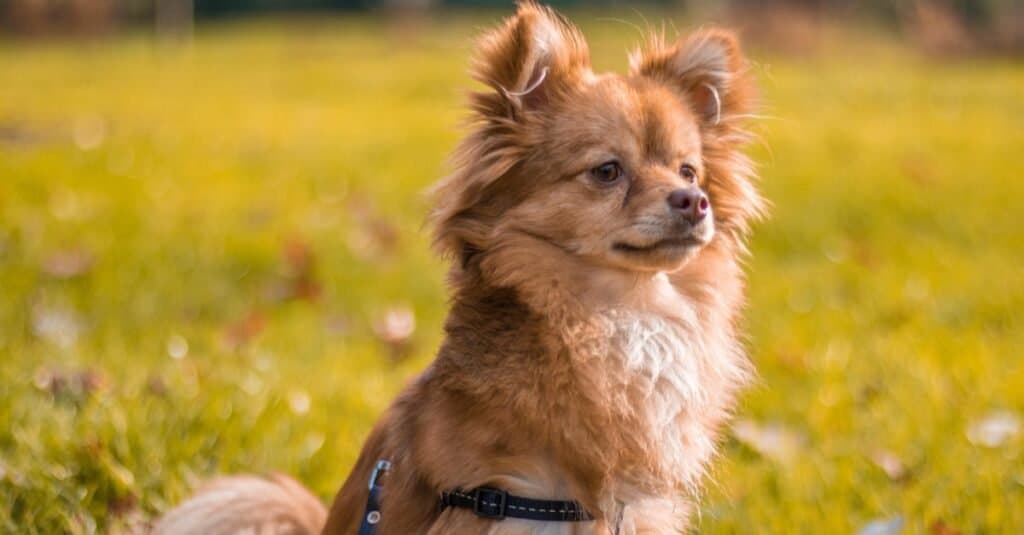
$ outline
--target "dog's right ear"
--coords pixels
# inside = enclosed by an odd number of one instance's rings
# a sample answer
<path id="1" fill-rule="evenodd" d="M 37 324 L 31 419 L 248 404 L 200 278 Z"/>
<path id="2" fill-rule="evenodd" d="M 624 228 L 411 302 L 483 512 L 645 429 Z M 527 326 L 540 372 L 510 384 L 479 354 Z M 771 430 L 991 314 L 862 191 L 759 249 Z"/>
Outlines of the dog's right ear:
<path id="1" fill-rule="evenodd" d="M 543 108 L 546 104 L 560 96 L 590 70 L 589 51 L 582 34 L 562 16 L 553 10 L 530 1 L 519 3 L 516 15 L 504 21 L 502 25 L 482 37 L 479 42 L 472 70 L 474 78 L 490 87 L 494 91 L 474 94 L 474 110 L 487 118 L 505 118 L 520 119 L 522 114 Z"/>
<path id="2" fill-rule="evenodd" d="M 532 147 L 527 129 L 533 118 L 542 117 L 552 104 L 566 97 L 590 72 L 589 51 L 581 33 L 555 11 L 530 1 L 519 3 L 516 14 L 482 37 L 479 42 L 472 69 L 473 76 L 488 87 L 470 94 L 473 129 L 454 153 L 455 171 L 433 187 L 434 209 L 431 218 L 434 228 L 435 246 L 443 255 L 459 259 L 459 265 L 466 266 L 478 253 L 488 249 L 494 218 L 502 209 L 492 204 L 495 198 L 511 198 L 506 189 L 503 195 L 495 195 L 505 185 L 500 179 L 526 158 Z"/>

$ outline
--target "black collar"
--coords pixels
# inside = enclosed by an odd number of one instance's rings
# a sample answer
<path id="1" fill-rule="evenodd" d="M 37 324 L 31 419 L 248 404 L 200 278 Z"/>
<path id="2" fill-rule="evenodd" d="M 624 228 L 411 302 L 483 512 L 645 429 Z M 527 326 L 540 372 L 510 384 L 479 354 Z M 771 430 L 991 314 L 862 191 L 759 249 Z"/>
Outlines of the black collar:
<path id="1" fill-rule="evenodd" d="M 489 519 L 500 520 L 507 517 L 543 521 L 588 521 L 594 519 L 577 501 L 541 500 L 527 498 L 511 495 L 505 491 L 489 487 L 479 487 L 468 491 L 458 489 L 442 492 L 440 500 L 441 508 L 454 507 L 470 509 L 478 516 Z"/>

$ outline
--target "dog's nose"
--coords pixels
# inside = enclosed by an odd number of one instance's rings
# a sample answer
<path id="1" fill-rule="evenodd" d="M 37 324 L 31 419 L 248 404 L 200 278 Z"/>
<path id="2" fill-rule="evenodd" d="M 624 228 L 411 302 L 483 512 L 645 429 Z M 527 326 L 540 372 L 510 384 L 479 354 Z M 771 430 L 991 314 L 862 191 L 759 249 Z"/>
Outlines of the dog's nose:
<path id="1" fill-rule="evenodd" d="M 678 189 L 671 192 L 667 199 L 667 201 L 673 211 L 677 212 L 685 218 L 692 224 L 697 224 L 707 215 L 709 207 L 709 201 L 706 195 L 698 188 L 688 188 L 686 189 Z"/>

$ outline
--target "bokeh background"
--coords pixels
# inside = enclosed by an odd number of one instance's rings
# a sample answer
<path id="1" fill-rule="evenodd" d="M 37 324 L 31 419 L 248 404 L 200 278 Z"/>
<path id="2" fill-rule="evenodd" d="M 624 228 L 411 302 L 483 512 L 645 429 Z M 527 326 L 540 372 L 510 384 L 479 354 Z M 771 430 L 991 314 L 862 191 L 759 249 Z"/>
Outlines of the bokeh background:
<path id="1" fill-rule="evenodd" d="M 398 390 L 433 358 L 445 309 L 444 266 L 428 250 L 423 189 L 446 172 L 445 157 L 459 138 L 472 37 L 512 11 L 508 2 L 285 0 L 5 0 L 0 3 L 0 469 L 0 531 L 11 533 L 144 533 L 149 521 L 214 473 L 282 471 L 296 475 L 326 501 L 344 480 L 369 428 Z M 744 34 L 764 103 L 752 152 L 760 166 L 772 216 L 756 227 L 750 261 L 749 347 L 761 378 L 743 399 L 701 505 L 700 533 L 992 534 L 1024 531 L 1024 205 L 1024 9 L 1019 1 L 886 0 L 692 1 L 637 5 L 625 2 L 560 4 L 587 34 L 598 69 L 624 69 L 626 53 L 649 27 L 679 33 L 710 22 L 735 26 Z"/>

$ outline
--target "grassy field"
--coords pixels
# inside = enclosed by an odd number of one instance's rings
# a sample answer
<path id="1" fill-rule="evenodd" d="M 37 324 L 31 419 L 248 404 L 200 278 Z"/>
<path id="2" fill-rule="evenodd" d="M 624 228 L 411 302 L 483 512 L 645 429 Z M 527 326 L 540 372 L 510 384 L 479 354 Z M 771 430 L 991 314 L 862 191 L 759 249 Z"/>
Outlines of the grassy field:
<path id="1" fill-rule="evenodd" d="M 406 28 L 358 18 L 298 23 L 247 22 L 201 27 L 189 50 L 162 49 L 140 35 L 90 43 L 0 44 L 0 526 L 9 533 L 128 532 L 184 497 L 197 482 L 215 473 L 277 470 L 295 474 L 327 501 L 346 476 L 369 427 L 397 390 L 433 357 L 445 308 L 442 265 L 427 250 L 422 189 L 445 172 L 444 157 L 458 139 L 469 39 L 490 17 Z M 700 533 L 853 533 L 875 519 L 904 520 L 906 533 L 1020 533 L 1024 526 L 1024 235 L 1024 63 L 1002 60 L 925 60 L 895 44 L 839 39 L 818 53 L 796 58 L 753 52 L 769 118 L 758 124 L 764 143 L 752 148 L 763 170 L 763 190 L 773 202 L 772 217 L 756 228 L 750 272 L 749 345 L 761 377 L 738 411 L 743 423 L 728 440 L 702 507 Z M 595 21 L 585 25 L 598 67 L 621 68 L 637 33 L 621 22 Z"/>

